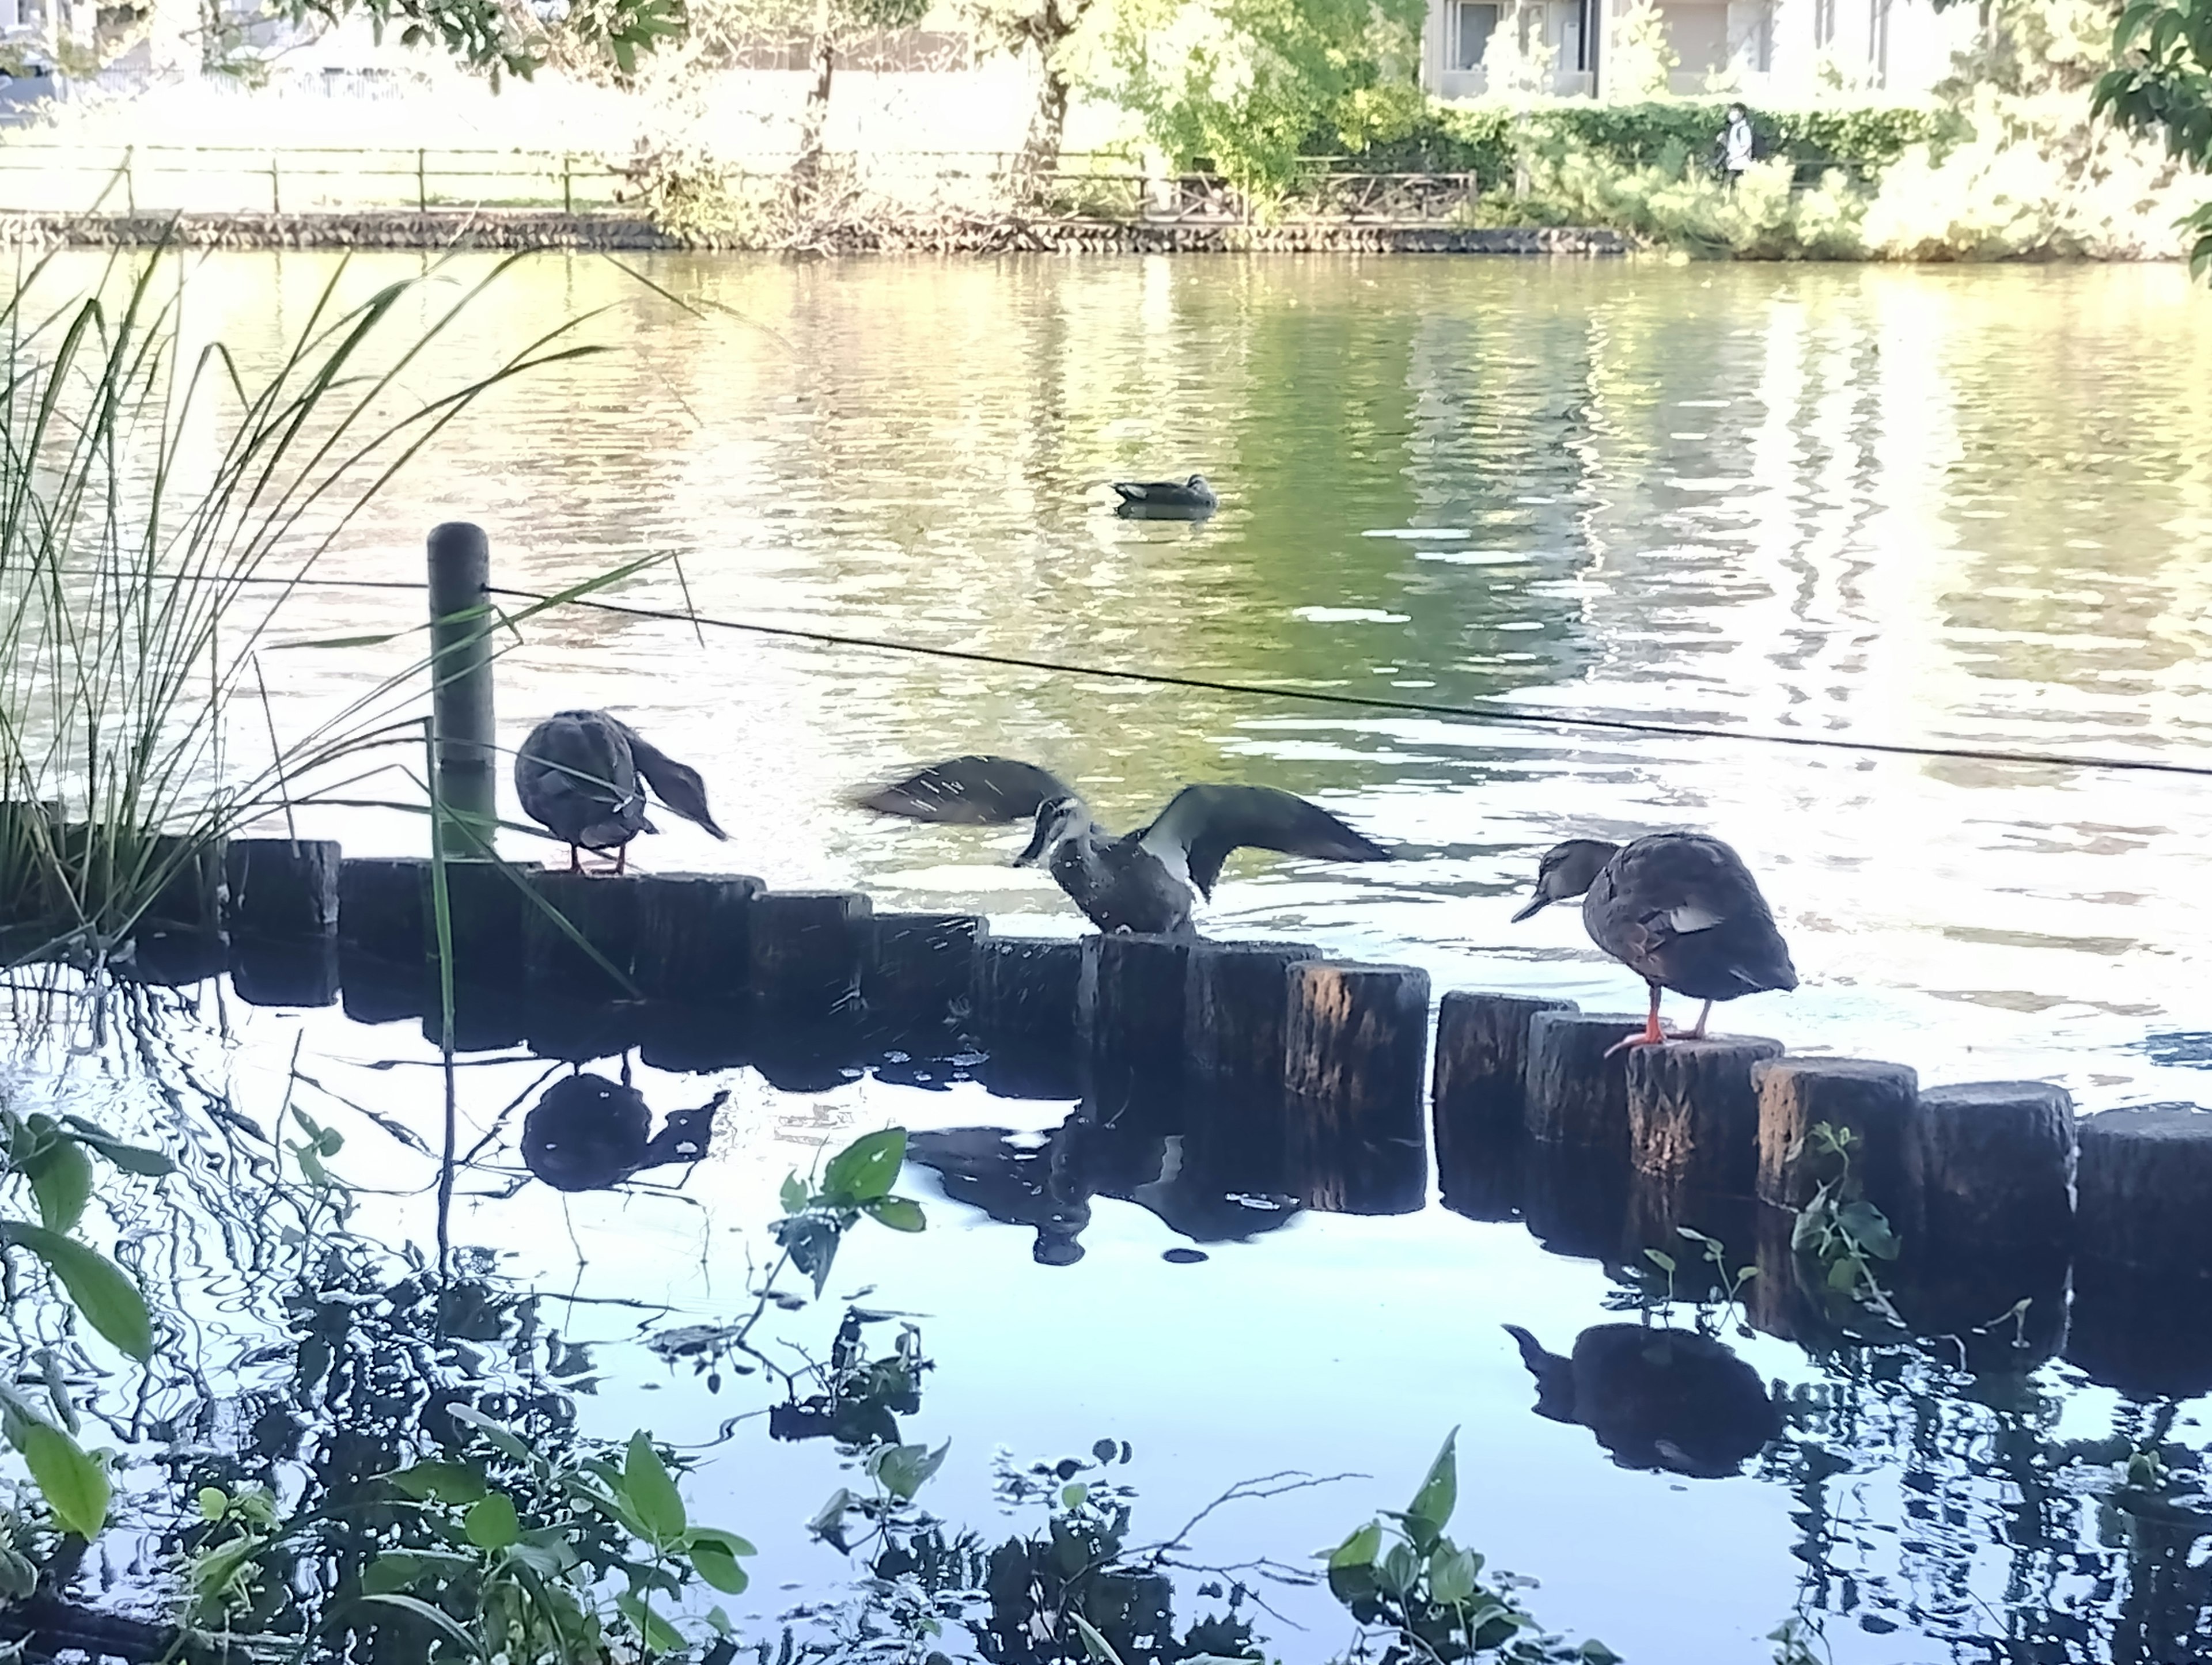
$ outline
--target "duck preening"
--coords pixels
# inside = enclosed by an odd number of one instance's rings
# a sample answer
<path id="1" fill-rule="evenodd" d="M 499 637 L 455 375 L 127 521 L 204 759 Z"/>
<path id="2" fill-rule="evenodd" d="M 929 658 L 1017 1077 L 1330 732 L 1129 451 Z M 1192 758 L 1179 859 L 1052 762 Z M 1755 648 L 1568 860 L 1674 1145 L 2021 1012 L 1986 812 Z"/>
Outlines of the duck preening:
<path id="1" fill-rule="evenodd" d="M 574 710 L 557 713 L 532 729 L 516 755 L 513 778 L 523 810 L 569 845 L 571 872 L 580 871 L 580 850 L 617 853 L 616 872 L 625 871 L 627 845 L 638 834 L 658 832 L 644 813 L 647 786 L 666 808 L 701 826 L 719 841 L 726 837 L 709 813 L 702 779 L 695 770 L 668 757 L 623 722 L 601 710 Z"/>
<path id="2" fill-rule="evenodd" d="M 1201 519 L 1212 514 L 1218 506 L 1218 496 L 1202 475 L 1194 473 L 1183 481 L 1112 482 L 1112 488 L 1121 499 L 1116 513 L 1132 518 L 1163 518 Z"/>
<path id="3" fill-rule="evenodd" d="M 1097 826 L 1081 796 L 1045 770 L 1018 760 L 972 756 L 947 760 L 858 799 L 863 807 L 918 820 L 974 824 L 1034 819 L 1034 836 L 1014 865 L 1043 865 L 1066 893 L 1102 932 L 1189 934 L 1194 893 L 1208 900 L 1228 854 L 1244 846 L 1321 859 L 1364 862 L 1389 860 L 1389 854 L 1328 811 L 1291 793 L 1266 787 L 1187 785 L 1152 823 L 1117 838 Z"/>
<path id="4" fill-rule="evenodd" d="M 1534 896 L 1514 917 L 1524 921 L 1550 903 L 1582 896 L 1584 927 L 1597 945 L 1644 978 L 1651 991 L 1646 1028 L 1622 1042 L 1623 1046 L 1660 1044 L 1668 1038 L 1660 1023 L 1661 991 L 1667 988 L 1705 1002 L 1689 1038 L 1704 1038 L 1713 1003 L 1759 992 L 1795 990 L 1798 981 L 1786 945 L 1753 878 L 1735 852 L 1723 841 L 1699 833 L 1668 832 L 1641 837 L 1624 847 L 1596 840 L 1571 840 L 1555 846 L 1541 858 Z"/>

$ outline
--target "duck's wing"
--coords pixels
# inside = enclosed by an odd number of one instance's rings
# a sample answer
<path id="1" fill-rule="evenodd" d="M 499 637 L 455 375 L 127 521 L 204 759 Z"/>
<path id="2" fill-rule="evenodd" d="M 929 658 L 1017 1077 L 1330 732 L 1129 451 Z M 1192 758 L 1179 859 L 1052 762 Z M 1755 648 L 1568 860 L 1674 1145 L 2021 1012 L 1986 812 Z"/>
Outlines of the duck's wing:
<path id="1" fill-rule="evenodd" d="M 647 741 L 629 726 L 612 719 L 629 746 L 636 770 L 660 801 L 674 812 L 700 825 L 718 840 L 726 840 L 727 836 L 714 821 L 708 808 L 702 777 L 693 769 L 674 760 Z"/>
<path id="2" fill-rule="evenodd" d="M 1227 855 L 1237 848 L 1251 847 L 1324 860 L 1367 862 L 1389 860 L 1388 853 L 1330 812 L 1296 795 L 1268 787 L 1195 785 L 1184 787 L 1152 823 L 1133 836 L 1173 872 L 1186 872 L 1192 885 L 1208 899 Z"/>
<path id="3" fill-rule="evenodd" d="M 1604 875 L 1611 888 L 1606 910 L 1615 918 L 1635 956 L 1657 961 L 1669 952 L 1692 952 L 1705 966 L 1743 985 L 1743 993 L 1796 987 L 1796 978 L 1786 946 L 1753 876 L 1732 848 L 1717 839 L 1700 834 L 1661 834 L 1640 839 L 1625 848 Z"/>
<path id="4" fill-rule="evenodd" d="M 1110 483 L 1113 489 L 1125 502 L 1141 502 L 1160 501 L 1176 501 L 1176 493 L 1188 498 L 1188 488 L 1181 482 L 1117 482 Z"/>
<path id="5" fill-rule="evenodd" d="M 887 814 L 929 822 L 964 824 L 989 824 L 1018 822 L 1033 817 L 1042 804 L 1057 798 L 1080 798 L 1073 790 L 1046 769 L 1026 762 L 994 756 L 972 755 L 955 757 L 927 766 L 905 779 L 864 793 L 854 799 L 858 805 Z"/>
<path id="6" fill-rule="evenodd" d="M 556 714 L 532 729 L 516 754 L 514 780 L 518 799 L 529 814 L 567 842 L 596 848 L 623 841 L 646 829 L 642 797 L 637 789 L 634 757 L 623 726 L 599 711 L 568 711 Z"/>

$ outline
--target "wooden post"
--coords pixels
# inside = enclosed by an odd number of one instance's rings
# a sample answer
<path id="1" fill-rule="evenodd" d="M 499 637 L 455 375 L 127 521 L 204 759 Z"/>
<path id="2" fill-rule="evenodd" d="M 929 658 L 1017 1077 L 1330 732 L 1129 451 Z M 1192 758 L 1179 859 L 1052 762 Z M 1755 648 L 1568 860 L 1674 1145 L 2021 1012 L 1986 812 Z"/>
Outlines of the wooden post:
<path id="1" fill-rule="evenodd" d="M 338 876 L 338 933 L 341 945 L 400 967 L 420 968 L 428 952 L 424 909 L 428 898 L 428 863 L 421 859 L 356 858 L 343 861 Z"/>
<path id="2" fill-rule="evenodd" d="M 869 1011 L 899 1022 L 937 1025 L 972 1009 L 980 945 L 988 936 L 988 921 L 975 915 L 941 914 L 890 914 L 872 915 L 867 959 L 860 991 Z"/>
<path id="3" fill-rule="evenodd" d="M 1611 1050 L 1640 1020 L 1632 1016 L 1540 1010 L 1529 1018 L 1524 1129 L 1538 1143 L 1585 1147 L 1626 1163 L 1628 1146 L 1626 1092 L 1627 1054 Z"/>
<path id="4" fill-rule="evenodd" d="M 750 1000 L 757 1011 L 806 1023 L 854 1014 L 872 902 L 865 894 L 842 892 L 764 890 L 752 896 L 748 905 Z"/>
<path id="5" fill-rule="evenodd" d="M 1004 1044 L 1073 1050 L 1075 1036 L 1075 1012 L 1083 957 L 1080 939 L 992 937 L 980 944 L 974 1018 L 978 1041 L 994 1053 Z"/>
<path id="6" fill-rule="evenodd" d="M 1428 974 L 1414 967 L 1313 960 L 1287 969 L 1290 1013 L 1285 1041 L 1285 1074 L 1290 1170 L 1295 1194 L 1310 1206 L 1340 1212 L 1391 1213 L 1417 1212 L 1425 1200 L 1427 1170 L 1422 1097 L 1429 999 Z"/>
<path id="7" fill-rule="evenodd" d="M 1310 945 L 1275 941 L 1197 942 L 1189 951 L 1185 979 L 1182 1028 L 1188 1070 L 1194 1081 L 1247 1097 L 1280 1099 L 1290 1006 L 1288 969 L 1291 965 L 1320 957 L 1321 950 Z"/>
<path id="8" fill-rule="evenodd" d="M 283 212 L 281 197 L 281 185 L 277 154 L 272 150 L 270 155 L 270 173 L 271 187 L 272 214 L 280 216 Z"/>
<path id="9" fill-rule="evenodd" d="M 527 876 L 493 860 L 448 861 L 444 866 L 454 978 L 498 989 L 518 987 L 523 980 L 523 915 L 531 909 L 521 888 Z M 438 958 L 433 868 L 427 863 L 422 865 L 422 915 L 428 957 Z"/>
<path id="10" fill-rule="evenodd" d="M 232 840 L 226 851 L 227 921 L 233 934 L 266 940 L 313 939 L 333 936 L 337 932 L 342 848 L 337 841 L 258 838 Z"/>
<path id="11" fill-rule="evenodd" d="M 200 843 L 185 837 L 165 835 L 154 837 L 149 860 L 153 867 L 170 867 L 170 874 L 144 912 L 138 933 L 163 932 L 210 937 L 216 935 L 222 928 L 221 895 L 224 860 L 224 842 Z"/>
<path id="12" fill-rule="evenodd" d="M 2108 1110 L 2079 1122 L 2077 1243 L 2081 1255 L 2121 1265 L 2155 1270 L 2168 1278 L 2212 1277 L 2212 1115 L 2188 1109 L 2160 1107 Z"/>
<path id="13" fill-rule="evenodd" d="M 592 875 L 542 870 L 528 875 L 533 896 L 522 898 L 521 947 L 524 981 L 534 990 L 578 999 L 620 1000 L 631 992 L 608 969 L 630 979 L 636 960 L 641 880 L 625 876 Z M 549 908 L 567 921 L 607 963 L 603 966 L 557 923 Z"/>
<path id="14" fill-rule="evenodd" d="M 1817 1124 L 1850 1129 L 1860 1138 L 1850 1161 L 1867 1197 L 1908 1239 L 1915 1231 L 1917 1143 L 1913 1133 L 1917 1093 L 1917 1075 L 1908 1066 L 1872 1060 L 1784 1056 L 1753 1066 L 1753 1079 L 1759 1097 L 1759 1150 L 1756 1190 L 1759 1200 L 1793 1212 L 1802 1208 L 1833 1168 L 1832 1158 L 1825 1164 L 1809 1134 Z"/>
<path id="15" fill-rule="evenodd" d="M 1116 933 L 1081 938 L 1081 968 L 1077 1001 L 1077 1030 L 1091 1058 L 1149 1076 L 1164 1077 L 1179 1073 L 1182 1064 L 1187 975 L 1193 941 L 1191 938 Z"/>
<path id="16" fill-rule="evenodd" d="M 658 874 L 637 878 L 633 980 L 646 998 L 692 1005 L 711 1005 L 741 995 L 750 984 L 750 902 L 764 887 L 758 878 L 738 875 Z"/>
<path id="17" fill-rule="evenodd" d="M 573 159 L 568 153 L 564 152 L 562 155 L 562 181 L 564 214 L 572 216 L 574 212 L 573 197 L 572 164 Z"/>
<path id="18" fill-rule="evenodd" d="M 418 212 L 427 213 L 428 206 L 427 186 L 427 160 L 425 149 L 418 147 L 417 158 Z"/>
<path id="19" fill-rule="evenodd" d="M 433 528 L 428 540 L 433 707 L 439 797 L 449 814 L 473 822 L 474 840 L 464 834 L 452 853 L 466 857 L 488 851 L 496 813 L 496 763 L 492 626 L 489 606 L 489 544 L 484 530 L 469 522 L 447 522 Z"/>
<path id="20" fill-rule="evenodd" d="M 1432 1115 L 1437 1166 L 1447 1206 L 1480 1218 L 1510 1218 L 1492 1211 L 1509 1205 L 1504 1194 L 1517 1188 L 1504 1169 L 1512 1162 L 1525 1115 L 1528 1036 L 1531 1019 L 1540 1012 L 1576 1012 L 1572 1002 L 1493 994 L 1452 990 L 1439 1003 L 1432 1084 Z"/>
<path id="21" fill-rule="evenodd" d="M 1685 1040 L 1635 1049 L 1629 1054 L 1626 1079 L 1632 1164 L 1639 1170 L 1696 1193 L 1749 1197 L 1754 1189 L 1759 1152 L 1759 1101 L 1752 1079 L 1754 1065 L 1783 1054 L 1781 1042 L 1756 1037 L 1717 1037 L 1703 1041 Z"/>
<path id="22" fill-rule="evenodd" d="M 2076 1123 L 2072 1098 L 2062 1087 L 2039 1082 L 1994 1082 L 1936 1087 L 1920 1094 L 1917 1126 L 1923 1224 L 1931 1253 L 1962 1261 L 2063 1263 L 2072 1246 Z"/>

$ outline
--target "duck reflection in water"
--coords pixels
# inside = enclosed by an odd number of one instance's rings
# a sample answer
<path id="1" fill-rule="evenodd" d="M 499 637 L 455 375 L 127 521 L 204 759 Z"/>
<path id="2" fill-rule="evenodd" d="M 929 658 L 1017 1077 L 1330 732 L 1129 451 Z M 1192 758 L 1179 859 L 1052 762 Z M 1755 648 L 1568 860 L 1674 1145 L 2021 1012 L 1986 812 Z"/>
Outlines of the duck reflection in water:
<path id="1" fill-rule="evenodd" d="M 713 1118 L 727 1093 L 718 1093 L 706 1105 L 671 1114 L 658 1135 L 651 1134 L 651 1113 L 642 1096 L 630 1085 L 582 1072 L 554 1083 L 524 1118 L 520 1153 L 532 1175 L 559 1191 L 575 1192 L 611 1188 L 643 1169 L 698 1160 L 705 1154 L 711 1139 Z"/>
<path id="2" fill-rule="evenodd" d="M 1231 1191 L 1207 1171 L 1182 1136 L 1136 1136 L 1075 1116 L 1048 1133 L 1028 1133 L 993 1127 L 921 1131 L 908 1135 L 908 1158 L 939 1173 L 947 1198 L 982 1210 L 994 1220 L 1030 1227 L 1036 1232 L 1032 1257 L 1043 1265 L 1066 1266 L 1084 1257 L 1080 1235 L 1091 1223 L 1091 1198 L 1103 1195 L 1144 1206 L 1184 1238 L 1200 1243 L 1242 1241 L 1281 1227 L 1299 1211 L 1289 1198 L 1251 1196 Z"/>
<path id="3" fill-rule="evenodd" d="M 1537 1413 L 1552 1420 L 1587 1425 L 1620 1467 L 1662 1470 L 1695 1478 L 1731 1477 L 1781 1431 L 1780 1414 L 1759 1376 L 1724 1344 L 1694 1333 L 1618 1323 L 1593 1326 L 1577 1337 L 1571 1358 L 1547 1352 L 1528 1330 L 1507 1324 L 1538 1387 Z"/>

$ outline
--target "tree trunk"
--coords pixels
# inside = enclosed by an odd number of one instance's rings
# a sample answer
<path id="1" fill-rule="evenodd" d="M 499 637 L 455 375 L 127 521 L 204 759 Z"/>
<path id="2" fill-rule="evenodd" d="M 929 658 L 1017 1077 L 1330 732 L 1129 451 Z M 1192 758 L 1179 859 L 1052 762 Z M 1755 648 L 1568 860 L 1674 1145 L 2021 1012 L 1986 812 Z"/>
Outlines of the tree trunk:
<path id="1" fill-rule="evenodd" d="M 1031 186 L 1058 167 L 1071 92 L 1069 82 L 1059 65 L 1054 43 L 1048 46 L 1040 39 L 1041 70 L 1037 100 L 1017 166 L 1020 178 Z"/>
<path id="2" fill-rule="evenodd" d="M 792 171 L 794 197 L 801 199 L 812 196 L 819 187 L 826 127 L 834 75 L 836 48 L 831 0 L 817 0 L 810 54 L 815 73 L 804 109 L 799 153 Z"/>

